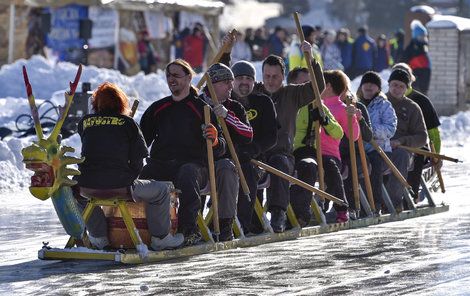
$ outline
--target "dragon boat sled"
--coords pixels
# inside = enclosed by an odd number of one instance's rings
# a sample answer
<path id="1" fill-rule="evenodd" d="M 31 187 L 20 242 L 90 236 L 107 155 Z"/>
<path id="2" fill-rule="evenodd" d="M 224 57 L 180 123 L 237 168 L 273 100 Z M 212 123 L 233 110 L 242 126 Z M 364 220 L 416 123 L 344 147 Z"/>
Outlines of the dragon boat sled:
<path id="1" fill-rule="evenodd" d="M 30 193 L 41 201 L 51 198 L 60 221 L 70 238 L 64 248 L 52 248 L 46 242 L 38 254 L 38 258 L 46 260 L 104 260 L 130 264 L 154 262 L 242 247 L 248 247 L 309 236 L 368 226 L 434 214 L 448 211 L 449 206 L 444 204 L 436 205 L 430 192 L 439 190 L 438 175 L 432 166 L 426 169 L 421 179 L 422 194 L 427 201 L 416 205 L 409 194 L 405 194 L 405 200 L 408 206 L 408 210 L 396 212 L 384 188 L 384 201 L 389 214 L 375 216 L 364 193 L 360 189 L 360 205 L 363 217 L 343 223 L 327 223 L 327 219 L 319 207 L 316 198 L 312 199 L 312 210 L 315 218 L 305 228 L 300 226 L 290 205 L 287 212 L 291 228 L 281 233 L 274 233 L 270 225 L 265 209 L 258 198 L 255 203 L 255 212 L 264 230 L 261 234 L 245 237 L 236 218 L 234 224 L 235 239 L 227 242 L 215 242 L 208 226 L 214 214 L 210 209 L 198 215 L 197 223 L 203 238 L 203 243 L 173 250 L 155 251 L 148 250 L 150 238 L 142 204 L 128 201 L 127 193 L 116 191 L 99 194 L 90 194 L 88 204 L 83 213 L 77 207 L 71 188 L 76 182 L 67 177 L 81 173 L 67 166 L 80 163 L 83 159 L 65 155 L 75 149 L 60 144 L 60 131 L 69 109 L 81 74 L 81 65 L 74 80 L 70 85 L 70 90 L 65 93 L 65 105 L 61 107 L 57 123 L 49 136 L 45 139 L 40 123 L 34 98 L 25 67 L 23 71 L 27 93 L 38 141 L 22 150 L 23 158 L 27 168 L 35 172 L 31 179 Z M 112 251 L 91 250 L 85 227 L 85 223 L 96 206 L 104 207 L 109 226 L 108 233 Z M 266 184 L 260 184 L 260 188 L 266 188 Z"/>
<path id="2" fill-rule="evenodd" d="M 368 214 L 364 217 L 343 223 L 327 223 L 325 216 L 318 211 L 309 226 L 301 228 L 298 224 L 291 208 L 288 209 L 288 220 L 293 227 L 281 233 L 274 233 L 270 227 L 266 214 L 260 202 L 256 200 L 255 211 L 263 226 L 264 232 L 257 235 L 246 237 L 241 230 L 238 223 L 234 222 L 235 239 L 227 242 L 215 242 L 208 227 L 212 216 L 212 210 L 207 211 L 206 215 L 198 215 L 198 225 L 203 237 L 203 243 L 173 250 L 151 251 L 145 247 L 150 244 L 150 236 L 147 229 L 143 206 L 138 203 L 128 202 L 121 200 L 117 196 L 106 200 L 91 199 L 87 208 L 84 213 L 85 221 L 93 206 L 104 206 L 108 224 L 108 235 L 113 251 L 93 250 L 89 248 L 75 246 L 76 241 L 72 236 L 64 248 L 52 248 L 46 244 L 38 253 L 38 258 L 46 260 L 104 260 L 130 264 L 162 261 L 172 259 L 243 247 L 250 247 L 264 244 L 296 239 L 300 237 L 304 237 L 321 234 L 403 220 L 449 211 L 449 206 L 444 204 L 435 205 L 431 195 L 431 190 L 437 190 L 436 183 L 436 176 L 432 169 L 428 169 L 423 176 L 424 187 L 423 192 L 428 202 L 423 202 L 417 206 L 408 199 L 410 209 L 398 213 L 392 209 L 390 214 L 374 216 L 368 207 L 367 201 L 362 198 L 361 206 Z"/>

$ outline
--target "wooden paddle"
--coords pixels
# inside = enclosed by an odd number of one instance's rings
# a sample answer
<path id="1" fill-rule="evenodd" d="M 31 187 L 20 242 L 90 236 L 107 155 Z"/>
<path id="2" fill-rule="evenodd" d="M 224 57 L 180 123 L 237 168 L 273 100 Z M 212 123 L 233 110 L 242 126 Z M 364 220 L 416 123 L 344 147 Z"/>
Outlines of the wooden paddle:
<path id="1" fill-rule="evenodd" d="M 359 214 L 360 212 L 360 202 L 359 193 L 357 165 L 356 156 L 354 136 L 353 125 L 353 118 L 352 114 L 348 113 L 347 112 L 348 137 L 349 147 L 350 161 L 352 177 L 353 193 L 355 205 L 356 213 Z M 348 107 L 353 105 L 352 104 L 350 96 L 346 96 L 346 103 Z M 359 215 L 356 216 L 359 217 Z"/>
<path id="2" fill-rule="evenodd" d="M 138 107 L 139 103 L 140 103 L 138 99 L 135 99 L 131 108 L 131 111 L 129 116 L 132 118 L 134 117 Z"/>
<path id="3" fill-rule="evenodd" d="M 324 118 L 325 115 L 323 109 L 321 102 L 321 95 L 316 80 L 315 74 L 312 67 L 312 61 L 311 52 L 304 52 L 304 56 L 306 60 L 311 82 L 315 97 L 312 102 L 313 107 L 318 109 L 320 116 Z M 322 154 L 321 147 L 320 130 L 320 126 L 319 121 L 315 121 L 314 124 L 315 134 L 317 163 L 318 167 L 319 182 L 319 186 L 321 190 L 325 190 L 324 175 Z M 294 19 L 296 24 L 297 30 L 298 35 L 301 42 L 305 41 L 305 37 L 302 30 L 301 26 L 298 12 L 294 12 Z"/>
<path id="4" fill-rule="evenodd" d="M 383 150 L 377 143 L 373 138 L 370 142 L 376 150 L 390 168 L 392 172 L 402 185 L 409 190 L 412 191 L 411 187 L 406 180 L 401 174 L 400 172 L 386 154 Z"/>
<path id="5" fill-rule="evenodd" d="M 293 177 L 264 163 L 254 159 L 252 159 L 251 162 L 256 165 L 266 170 L 266 171 L 286 180 L 297 185 L 318 195 L 322 198 L 330 200 L 338 204 L 344 206 L 348 205 L 341 200 L 321 190 L 314 187 L 307 183 Z"/>
<path id="6" fill-rule="evenodd" d="M 225 43 L 219 50 L 218 52 L 209 65 L 212 65 L 219 62 L 219 61 L 222 56 L 227 50 L 230 45 L 227 43 Z M 200 89 L 207 80 L 207 76 L 205 75 L 203 75 L 203 76 L 198 82 L 196 86 L 197 89 Z M 229 33 L 232 37 L 236 36 L 237 31 L 236 29 L 232 29 Z"/>
<path id="7" fill-rule="evenodd" d="M 423 149 L 410 147 L 402 145 L 400 145 L 397 147 L 405 149 L 413 153 L 414 153 L 434 158 L 450 161 L 457 163 L 461 162 L 463 162 L 458 159 L 453 158 L 448 156 L 436 153 L 434 152 L 436 151 L 428 151 Z"/>
<path id="8" fill-rule="evenodd" d="M 363 169 L 364 179 L 366 190 L 368 200 L 371 207 L 374 212 L 376 211 L 372 188 L 369 174 L 368 163 L 367 163 L 363 140 L 362 133 L 359 133 L 358 146 L 358 148 L 360 156 L 362 169 Z"/>
<path id="9" fill-rule="evenodd" d="M 213 219 L 214 233 L 216 237 L 216 241 L 220 240 L 219 239 L 220 231 L 218 209 L 218 200 L 216 188 L 215 168 L 214 163 L 214 158 L 213 153 L 212 142 L 210 139 L 206 139 L 207 152 L 208 158 L 208 163 L 209 177 L 211 196 L 213 212 Z M 205 125 L 210 124 L 210 108 L 207 104 L 204 107 L 204 119 Z"/>
<path id="10" fill-rule="evenodd" d="M 239 175 L 241 185 L 244 193 L 249 201 L 251 200 L 249 195 L 250 191 L 248 186 L 242 169 L 232 140 L 227 126 L 224 118 L 218 118 L 218 121 L 222 128 L 223 134 L 228 146 L 232 159 L 233 160 Z M 206 80 L 207 82 L 207 86 L 209 90 L 210 96 L 214 105 L 221 104 L 219 102 L 211 81 L 207 73 L 203 76 L 207 76 Z"/>

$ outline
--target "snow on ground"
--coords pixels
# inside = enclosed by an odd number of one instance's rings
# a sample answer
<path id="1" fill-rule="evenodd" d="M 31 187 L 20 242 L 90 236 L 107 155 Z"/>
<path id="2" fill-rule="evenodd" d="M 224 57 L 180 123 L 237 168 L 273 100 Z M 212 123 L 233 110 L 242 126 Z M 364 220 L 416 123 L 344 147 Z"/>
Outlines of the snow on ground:
<path id="1" fill-rule="evenodd" d="M 29 114 L 29 107 L 22 75 L 22 66 L 26 65 L 31 85 L 38 104 L 48 99 L 57 104 L 63 104 L 64 99 L 63 94 L 68 88 L 68 82 L 74 79 L 77 69 L 76 65 L 64 62 L 53 63 L 40 56 L 35 56 L 29 60 L 19 60 L 12 64 L 2 66 L 0 72 L 0 125 L 15 130 L 15 119 L 22 114 Z M 139 98 L 140 104 L 135 120 L 139 121 L 143 111 L 154 101 L 168 95 L 169 93 L 164 72 L 160 71 L 147 75 L 140 73 L 132 77 L 126 76 L 115 70 L 105 69 L 100 69 L 94 66 L 84 66 L 80 82 L 90 82 L 93 90 L 102 82 L 108 81 L 118 84 L 128 95 L 130 99 Z M 23 167 L 21 149 L 29 145 L 36 137 L 21 138 L 7 137 L 0 144 L 0 191 L 10 191 L 28 187 L 31 173 Z M 444 141 L 451 141 L 445 145 L 457 145 L 465 140 L 466 136 L 470 131 L 470 112 L 463 112 L 450 117 L 441 117 L 441 132 Z M 75 155 L 79 156 L 81 144 L 78 134 L 62 141 L 63 143 L 76 149 Z M 261 62 L 255 63 L 257 81 L 261 79 Z M 360 80 L 359 77 L 351 82 L 353 92 L 357 90 Z M 390 71 L 383 71 L 381 75 L 384 87 Z M 194 85 L 200 79 L 201 75 L 197 75 L 194 79 Z M 77 91 L 81 90 L 80 86 Z"/>

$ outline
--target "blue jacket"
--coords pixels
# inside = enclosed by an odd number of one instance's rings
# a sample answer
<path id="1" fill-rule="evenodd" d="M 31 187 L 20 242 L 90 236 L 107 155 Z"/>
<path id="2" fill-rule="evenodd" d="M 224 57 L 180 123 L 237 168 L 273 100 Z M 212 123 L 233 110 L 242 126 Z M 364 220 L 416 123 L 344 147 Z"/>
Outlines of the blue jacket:
<path id="1" fill-rule="evenodd" d="M 344 67 L 344 69 L 348 69 L 351 67 L 352 63 L 352 59 L 353 43 L 348 40 L 347 40 L 343 42 L 336 42 L 336 43 L 339 48 L 341 52 L 342 63 Z"/>
<path id="2" fill-rule="evenodd" d="M 386 48 L 382 47 L 383 48 L 378 48 L 377 56 L 377 60 L 375 64 L 374 71 L 378 72 L 379 73 L 383 70 L 389 68 L 389 56 Z"/>
<path id="3" fill-rule="evenodd" d="M 397 117 L 394 109 L 391 103 L 387 100 L 385 95 L 381 93 L 373 99 L 367 106 L 371 123 L 372 130 L 374 139 L 381 148 L 386 152 L 391 152 L 392 150 L 390 143 L 390 139 L 394 136 L 397 126 Z M 374 150 L 373 146 L 369 143 L 365 143 L 365 148 L 366 152 L 370 152 Z"/>
<path id="4" fill-rule="evenodd" d="M 374 40 L 370 37 L 366 35 L 360 35 L 355 41 L 353 45 L 353 68 L 355 69 L 368 70 L 372 70 L 374 65 L 375 60 L 377 55 L 377 46 Z"/>

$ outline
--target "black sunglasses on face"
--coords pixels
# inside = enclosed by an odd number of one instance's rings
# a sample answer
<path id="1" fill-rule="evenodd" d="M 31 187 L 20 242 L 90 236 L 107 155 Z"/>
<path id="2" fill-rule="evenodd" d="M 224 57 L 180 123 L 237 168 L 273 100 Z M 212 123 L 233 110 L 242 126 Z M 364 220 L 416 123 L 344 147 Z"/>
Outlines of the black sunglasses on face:
<path id="1" fill-rule="evenodd" d="M 182 74 L 175 74 L 170 72 L 166 72 L 166 76 L 167 78 L 171 77 L 179 79 L 180 78 L 182 78 L 188 75 L 189 74 L 180 75 Z"/>

